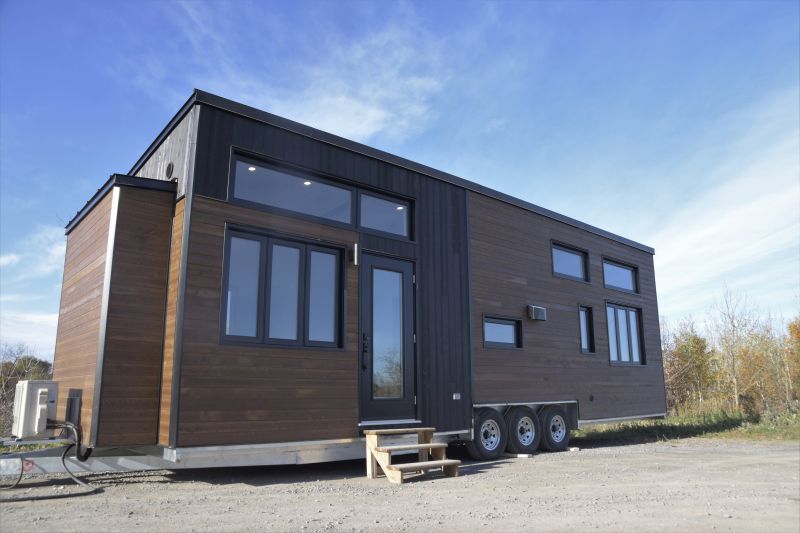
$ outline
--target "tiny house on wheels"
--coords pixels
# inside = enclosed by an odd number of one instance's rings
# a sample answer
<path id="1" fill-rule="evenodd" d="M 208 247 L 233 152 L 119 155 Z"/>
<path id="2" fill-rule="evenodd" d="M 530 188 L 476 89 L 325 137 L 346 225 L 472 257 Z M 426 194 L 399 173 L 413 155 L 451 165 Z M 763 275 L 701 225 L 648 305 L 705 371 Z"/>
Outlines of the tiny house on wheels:
<path id="1" fill-rule="evenodd" d="M 126 175 L 113 174 L 66 227 L 67 245 L 54 365 L 58 391 L 56 417 L 82 428 L 83 444 L 98 451 L 118 448 L 185 467 L 309 462 L 365 457 L 365 436 L 385 428 L 427 431 L 434 443 L 464 442 L 475 457 L 489 460 L 508 450 L 517 453 L 566 448 L 570 432 L 580 424 L 664 416 L 665 396 L 652 248 L 424 165 L 199 90 L 195 92 Z"/>

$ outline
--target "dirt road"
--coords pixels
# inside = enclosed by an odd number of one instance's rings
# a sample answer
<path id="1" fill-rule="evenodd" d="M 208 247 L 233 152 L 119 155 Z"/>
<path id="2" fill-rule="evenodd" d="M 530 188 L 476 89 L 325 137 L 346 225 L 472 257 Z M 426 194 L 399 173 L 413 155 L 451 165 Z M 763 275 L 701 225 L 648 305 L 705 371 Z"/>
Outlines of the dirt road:
<path id="1" fill-rule="evenodd" d="M 800 442 L 768 443 L 720 440 L 694 439 L 679 441 L 591 449 L 557 454 L 541 454 L 532 459 L 507 459 L 492 463 L 465 462 L 459 478 L 444 478 L 433 474 L 397 487 L 384 480 L 366 480 L 362 461 L 317 465 L 87 476 L 87 480 L 104 488 L 103 494 L 38 502 L 4 502 L 0 508 L 0 530 L 5 531 L 307 531 L 630 531 L 759 531 L 800 532 Z M 23 487 L 3 496 L 37 496 L 77 490 L 67 479 L 44 477 L 24 480 Z"/>

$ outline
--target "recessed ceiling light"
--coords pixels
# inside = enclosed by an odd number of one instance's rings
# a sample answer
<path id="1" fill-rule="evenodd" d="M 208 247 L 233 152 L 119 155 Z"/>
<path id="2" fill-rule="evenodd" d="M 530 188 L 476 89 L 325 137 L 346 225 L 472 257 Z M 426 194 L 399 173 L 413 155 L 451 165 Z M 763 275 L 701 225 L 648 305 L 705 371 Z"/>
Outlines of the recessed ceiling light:
<path id="1" fill-rule="evenodd" d="M 304 185 L 307 186 L 309 186 L 313 183 L 310 181 L 304 181 Z"/>
<path id="2" fill-rule="evenodd" d="M 248 171 L 253 172 L 256 170 L 256 167 L 252 166 L 251 165 L 248 169 Z"/>
<path id="3" fill-rule="evenodd" d="M 404 210 L 404 206 L 398 206 L 395 208 L 399 211 L 400 211 Z"/>

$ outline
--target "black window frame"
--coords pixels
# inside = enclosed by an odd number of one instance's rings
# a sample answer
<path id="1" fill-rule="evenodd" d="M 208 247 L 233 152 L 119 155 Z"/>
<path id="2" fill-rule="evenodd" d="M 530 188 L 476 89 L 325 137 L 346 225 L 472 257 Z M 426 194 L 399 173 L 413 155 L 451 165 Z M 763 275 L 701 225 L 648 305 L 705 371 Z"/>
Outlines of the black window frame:
<path id="1" fill-rule="evenodd" d="M 608 308 L 614 309 L 615 315 L 615 328 L 616 344 L 618 352 L 618 357 L 616 361 L 611 359 L 611 342 L 610 338 L 608 339 L 609 351 L 609 364 L 613 366 L 634 367 L 643 367 L 647 366 L 647 359 L 644 344 L 643 324 L 642 309 L 628 304 L 606 301 L 606 330 L 608 330 Z M 617 318 L 617 310 L 621 310 L 625 311 L 628 343 L 628 350 L 630 361 L 621 361 L 619 349 L 620 343 L 619 326 L 619 322 Z M 632 360 L 632 337 L 630 329 L 629 311 L 634 311 L 636 315 L 637 336 L 639 352 L 639 363 Z"/>
<path id="2" fill-rule="evenodd" d="M 226 199 L 228 203 L 252 209 L 310 221 L 321 224 L 358 231 L 360 232 L 416 244 L 415 236 L 416 220 L 415 200 L 405 196 L 382 192 L 356 184 L 338 177 L 329 175 L 281 160 L 254 153 L 238 147 L 231 146 Z M 310 179 L 326 185 L 346 190 L 350 193 L 350 222 L 346 223 L 327 218 L 236 197 L 234 193 L 236 184 L 236 165 L 239 161 L 277 171 L 297 177 Z M 361 225 L 360 203 L 362 194 L 406 205 L 408 212 L 408 236 L 373 229 Z"/>
<path id="3" fill-rule="evenodd" d="M 344 349 L 345 291 L 344 277 L 346 252 L 345 247 L 337 244 L 311 241 L 248 228 L 226 226 L 225 235 L 223 270 L 220 300 L 220 344 L 244 344 L 256 346 L 310 349 Z M 257 337 L 246 337 L 226 334 L 227 319 L 228 285 L 230 270 L 230 245 L 233 236 L 261 242 L 261 251 L 259 263 L 259 290 L 257 316 Z M 269 338 L 270 295 L 272 247 L 276 244 L 300 249 L 297 322 L 297 340 Z M 336 256 L 336 286 L 334 290 L 337 300 L 335 307 L 335 315 L 334 342 L 309 340 L 309 297 L 310 271 L 308 263 L 312 251 L 328 253 Z"/>
<path id="4" fill-rule="evenodd" d="M 482 318 L 481 328 L 484 347 L 493 348 L 498 348 L 522 350 L 523 346 L 522 320 L 515 318 L 492 315 L 483 315 Z M 495 342 L 486 340 L 486 332 L 485 325 L 487 322 L 505 325 L 513 325 L 515 334 L 515 342 L 511 343 Z"/>
<path id="5" fill-rule="evenodd" d="M 357 228 L 361 232 L 383 237 L 407 241 L 414 242 L 414 213 L 412 200 L 384 194 L 365 189 L 358 188 L 356 196 Z M 365 226 L 362 224 L 361 199 L 364 195 L 379 199 L 404 205 L 407 212 L 407 232 L 409 234 L 405 236 Z"/>
<path id="6" fill-rule="evenodd" d="M 591 279 L 589 265 L 589 254 L 588 250 L 577 247 L 553 240 L 551 240 L 550 255 L 552 276 L 556 277 L 586 283 L 591 283 Z M 580 255 L 582 259 L 584 274 L 584 278 L 558 272 L 555 269 L 555 260 L 553 256 L 553 251 L 555 248 L 564 252 Z"/>
<path id="7" fill-rule="evenodd" d="M 579 344 L 581 353 L 584 354 L 591 355 L 596 354 L 595 331 L 594 324 L 593 307 L 591 306 L 579 304 L 578 309 Z M 581 313 L 586 312 L 587 336 L 588 346 L 585 350 L 582 343 L 582 332 Z"/>
<path id="8" fill-rule="evenodd" d="M 602 256 L 603 282 L 604 288 L 624 292 L 630 294 L 640 294 L 639 273 L 638 265 L 632 264 L 605 256 Z M 626 288 L 620 287 L 606 283 L 606 264 L 608 263 L 617 267 L 632 270 L 633 277 L 634 290 L 630 290 Z"/>

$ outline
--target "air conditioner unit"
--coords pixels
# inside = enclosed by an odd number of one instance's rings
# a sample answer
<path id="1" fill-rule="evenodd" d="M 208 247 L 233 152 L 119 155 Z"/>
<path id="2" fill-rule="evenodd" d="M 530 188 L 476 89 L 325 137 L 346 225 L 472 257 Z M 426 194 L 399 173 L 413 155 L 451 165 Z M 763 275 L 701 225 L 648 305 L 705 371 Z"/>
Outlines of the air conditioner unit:
<path id="1" fill-rule="evenodd" d="M 528 305 L 527 308 L 528 314 L 528 318 L 532 320 L 543 321 L 547 321 L 547 308 L 533 305 Z"/>
<path id="2" fill-rule="evenodd" d="M 12 435 L 18 439 L 47 438 L 53 436 L 53 430 L 47 430 L 47 419 L 56 420 L 56 404 L 58 393 L 58 385 L 55 381 L 32 380 L 18 381 L 16 386 L 13 416 Z"/>

